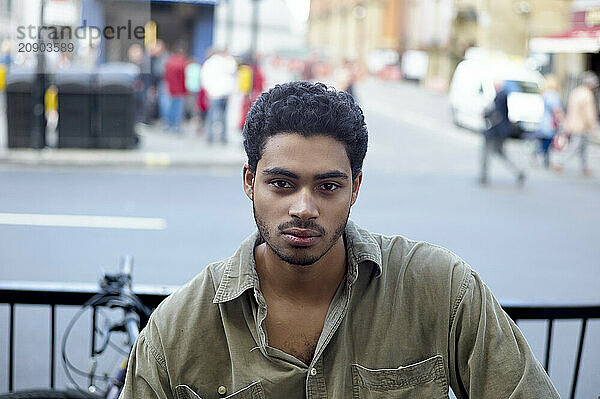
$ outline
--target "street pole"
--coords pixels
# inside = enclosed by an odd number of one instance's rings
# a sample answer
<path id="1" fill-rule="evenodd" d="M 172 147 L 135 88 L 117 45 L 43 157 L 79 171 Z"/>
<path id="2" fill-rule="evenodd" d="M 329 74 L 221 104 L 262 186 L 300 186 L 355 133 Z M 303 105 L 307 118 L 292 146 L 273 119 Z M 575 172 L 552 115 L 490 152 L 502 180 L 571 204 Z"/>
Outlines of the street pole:
<path id="1" fill-rule="evenodd" d="M 45 56 L 43 51 L 41 51 L 43 39 L 39 33 L 37 39 L 38 45 L 36 75 L 35 75 L 32 89 L 33 105 L 33 116 L 31 136 L 31 148 L 38 149 L 42 149 L 45 145 L 45 133 L 46 127 L 44 99 L 46 86 L 45 71 Z M 44 26 L 44 10 L 45 0 L 40 0 L 40 26 Z"/>
<path id="2" fill-rule="evenodd" d="M 258 29 L 259 12 L 258 7 L 259 0 L 252 0 L 253 6 L 252 13 L 251 32 L 250 55 L 251 58 L 254 59 L 256 54 L 257 49 Z"/>

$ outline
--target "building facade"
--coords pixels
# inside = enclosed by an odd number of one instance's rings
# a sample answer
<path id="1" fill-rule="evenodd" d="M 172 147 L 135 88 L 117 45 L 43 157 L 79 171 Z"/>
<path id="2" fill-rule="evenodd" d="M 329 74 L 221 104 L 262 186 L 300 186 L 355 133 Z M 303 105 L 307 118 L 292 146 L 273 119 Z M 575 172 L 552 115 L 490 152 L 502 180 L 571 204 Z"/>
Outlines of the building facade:
<path id="1" fill-rule="evenodd" d="M 257 54 L 270 54 L 288 51 L 299 51 L 306 48 L 306 20 L 308 16 L 303 7 L 308 5 L 307 0 L 223 0 L 215 7 L 214 42 L 216 47 L 226 49 L 236 56 L 249 55 L 253 48 Z M 257 27 L 253 27 L 253 16 L 256 12 Z M 252 43 L 254 29 L 256 33 L 256 43 Z"/>
<path id="2" fill-rule="evenodd" d="M 181 43 L 190 56 L 199 60 L 203 60 L 207 49 L 213 45 L 214 9 L 219 0 L 174 0 L 170 1 L 162 0 L 82 0 L 81 11 L 82 21 L 86 21 L 89 25 L 102 26 L 138 26 L 145 27 L 149 21 L 155 22 L 157 38 L 162 39 L 169 48 Z M 144 41 L 134 38 L 127 38 L 120 40 L 105 40 L 100 51 L 99 62 L 116 61 L 126 60 L 127 49 L 134 43 L 144 45 Z"/>
<path id="3" fill-rule="evenodd" d="M 565 100 L 568 92 L 580 82 L 577 81 L 582 71 L 591 70 L 600 76 L 600 0 L 576 0 L 572 3 L 568 27 L 557 29 L 545 35 L 538 35 L 530 39 L 529 43 L 530 51 L 541 54 L 548 60 L 549 70 L 558 76 L 563 84 L 563 91 Z"/>
<path id="4" fill-rule="evenodd" d="M 426 84 L 434 82 L 436 87 L 446 88 L 456 66 L 463 58 L 467 48 L 475 46 L 504 53 L 510 56 L 524 58 L 530 54 L 528 43 L 531 38 L 565 30 L 570 24 L 572 0 L 516 0 L 510 1 L 476 0 L 311 0 L 308 42 L 313 47 L 326 47 L 334 61 L 349 58 L 364 62 L 371 51 L 381 48 L 397 50 L 401 54 L 406 50 L 421 50 L 427 52 L 429 59 Z M 562 60 L 556 60 L 555 68 L 566 68 Z"/>
<path id="5" fill-rule="evenodd" d="M 406 47 L 406 26 L 407 16 L 405 12 L 406 5 L 410 0 L 311 0 L 309 21 L 308 44 L 313 48 L 321 48 L 333 62 L 340 63 L 345 60 L 351 60 L 366 63 L 368 57 L 371 52 L 378 49 L 393 49 L 402 52 Z"/>
<path id="6" fill-rule="evenodd" d="M 462 60 L 468 47 L 479 47 L 487 50 L 500 52 L 512 57 L 524 59 L 530 55 L 529 40 L 533 37 L 563 30 L 569 25 L 572 0 L 529 0 L 503 1 L 481 0 L 425 0 L 410 2 L 408 13 L 412 16 L 409 28 L 409 47 L 427 51 L 430 59 L 428 75 L 429 80 L 435 80 L 442 87 L 446 87 L 458 62 Z M 417 26 L 428 26 L 438 34 L 433 34 L 434 40 L 427 40 L 432 34 L 423 36 Z M 565 68 L 559 60 L 557 68 Z"/>
<path id="7" fill-rule="evenodd" d="M 18 51 L 20 44 L 38 42 L 36 28 L 56 28 L 61 36 L 57 41 L 71 44 L 73 49 L 66 52 L 45 52 L 49 65 L 59 62 L 58 58 L 64 56 L 77 63 L 91 68 L 106 62 L 127 61 L 127 51 L 134 43 L 143 46 L 148 44 L 145 38 L 147 34 L 163 40 L 170 48 L 177 44 L 182 44 L 190 56 L 203 61 L 207 49 L 213 46 L 214 10 L 219 0 L 0 0 L 0 41 L 2 54 L 9 48 L 11 62 L 20 65 L 34 64 L 36 58 L 32 52 Z M 46 29 L 44 41 L 56 43 L 57 39 L 49 36 Z M 44 9 L 43 24 L 41 20 L 42 4 Z M 33 37 L 28 29 L 32 27 Z M 151 33 L 149 27 L 154 27 Z"/>

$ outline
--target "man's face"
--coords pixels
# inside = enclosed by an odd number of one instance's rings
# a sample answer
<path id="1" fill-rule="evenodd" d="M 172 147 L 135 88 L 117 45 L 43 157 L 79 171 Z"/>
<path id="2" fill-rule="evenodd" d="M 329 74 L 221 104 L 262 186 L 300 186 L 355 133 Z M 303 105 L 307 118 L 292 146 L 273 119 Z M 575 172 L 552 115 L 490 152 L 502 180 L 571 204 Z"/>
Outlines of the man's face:
<path id="1" fill-rule="evenodd" d="M 350 208 L 355 202 L 362 177 L 362 173 L 352 181 L 351 166 L 343 143 L 326 136 L 313 136 L 308 138 L 292 133 L 282 133 L 271 137 L 267 141 L 261 158 L 254 175 L 244 166 L 244 184 L 246 193 L 253 201 L 254 217 L 260 233 L 268 246 L 282 260 L 291 264 L 304 266 L 313 264 L 326 254 L 342 235 L 349 215 Z"/>

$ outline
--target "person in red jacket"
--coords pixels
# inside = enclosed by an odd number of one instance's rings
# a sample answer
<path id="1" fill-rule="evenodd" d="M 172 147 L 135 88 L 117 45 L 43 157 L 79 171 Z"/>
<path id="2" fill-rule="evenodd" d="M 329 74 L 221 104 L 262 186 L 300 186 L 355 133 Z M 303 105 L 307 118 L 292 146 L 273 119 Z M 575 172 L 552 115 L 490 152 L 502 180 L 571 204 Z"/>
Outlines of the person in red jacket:
<path id="1" fill-rule="evenodd" d="M 185 96 L 187 92 L 185 86 L 185 68 L 190 60 L 184 55 L 184 50 L 182 45 L 177 45 L 172 55 L 167 59 L 165 67 L 164 78 L 167 84 L 168 90 L 170 97 L 170 104 L 168 114 L 168 122 L 169 128 L 179 132 L 184 112 L 184 104 Z"/>

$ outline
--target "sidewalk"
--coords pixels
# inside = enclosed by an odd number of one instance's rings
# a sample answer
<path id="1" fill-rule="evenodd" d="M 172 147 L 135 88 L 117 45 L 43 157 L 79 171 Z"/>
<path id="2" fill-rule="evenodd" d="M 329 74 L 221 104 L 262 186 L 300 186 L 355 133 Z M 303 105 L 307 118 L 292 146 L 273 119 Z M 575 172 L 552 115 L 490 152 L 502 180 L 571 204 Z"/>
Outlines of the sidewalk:
<path id="1" fill-rule="evenodd" d="M 192 122 L 187 122 L 182 128 L 182 132 L 178 134 L 164 130 L 160 124 L 153 126 L 138 124 L 136 130 L 140 138 L 140 144 L 136 149 L 128 150 L 74 149 L 45 148 L 41 150 L 25 149 L 8 149 L 5 140 L 0 147 L 0 165 L 63 166 L 95 166 L 140 167 L 241 167 L 247 159 L 243 150 L 241 133 L 237 131 L 230 131 L 228 135 L 228 144 L 222 144 L 219 140 L 209 145 L 204 136 L 198 135 Z"/>

